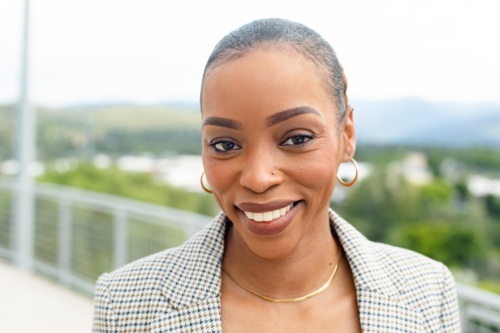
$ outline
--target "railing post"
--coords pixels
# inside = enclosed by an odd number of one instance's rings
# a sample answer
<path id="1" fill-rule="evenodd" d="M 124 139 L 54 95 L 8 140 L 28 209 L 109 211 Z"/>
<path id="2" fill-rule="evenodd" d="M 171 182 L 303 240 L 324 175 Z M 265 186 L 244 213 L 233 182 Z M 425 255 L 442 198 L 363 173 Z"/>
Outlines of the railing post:
<path id="1" fill-rule="evenodd" d="M 34 182 L 31 169 L 35 160 L 35 113 L 29 102 L 28 85 L 28 64 L 29 16 L 29 0 L 25 0 L 24 17 L 24 27 L 21 74 L 21 90 L 17 120 L 17 147 L 16 152 L 18 163 L 18 187 L 15 200 L 13 219 L 14 222 L 13 227 L 15 234 L 14 242 L 15 260 L 19 266 L 27 270 L 33 270 L 34 254 L 34 207 L 35 203 L 34 192 Z"/>
<path id="2" fill-rule="evenodd" d="M 59 277 L 60 282 L 65 285 L 70 285 L 71 283 L 71 246 L 71 211 L 70 200 L 62 196 L 59 201 L 59 232 L 58 255 Z"/>
<path id="3" fill-rule="evenodd" d="M 113 250 L 114 250 L 113 256 L 114 260 L 114 267 L 118 268 L 126 264 L 127 260 L 127 215 L 125 210 L 121 209 L 114 209 L 114 229 L 113 227 L 114 244 Z"/>
<path id="4" fill-rule="evenodd" d="M 22 268 L 29 271 L 34 269 L 34 236 L 35 220 L 34 216 L 35 210 L 35 201 L 34 186 L 32 180 L 21 180 L 15 192 L 15 198 L 13 206 L 13 212 L 11 222 L 13 239 L 13 246 L 12 246 L 14 262 Z"/>

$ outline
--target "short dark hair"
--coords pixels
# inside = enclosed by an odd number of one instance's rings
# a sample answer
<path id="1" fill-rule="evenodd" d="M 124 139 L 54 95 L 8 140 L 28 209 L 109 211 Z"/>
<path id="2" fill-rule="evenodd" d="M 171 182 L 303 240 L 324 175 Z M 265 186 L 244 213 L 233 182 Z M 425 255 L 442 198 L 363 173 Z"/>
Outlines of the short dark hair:
<path id="1" fill-rule="evenodd" d="M 253 21 L 233 31 L 220 40 L 212 52 L 207 62 L 203 75 L 202 89 L 206 74 L 211 69 L 229 61 L 237 59 L 256 49 L 271 46 L 290 46 L 316 65 L 321 73 L 325 74 L 323 78 L 326 88 L 335 101 L 339 120 L 344 117 L 347 104 L 347 98 L 346 94 L 347 84 L 342 68 L 333 49 L 327 41 L 315 31 L 300 23 L 278 18 L 271 18 Z"/>

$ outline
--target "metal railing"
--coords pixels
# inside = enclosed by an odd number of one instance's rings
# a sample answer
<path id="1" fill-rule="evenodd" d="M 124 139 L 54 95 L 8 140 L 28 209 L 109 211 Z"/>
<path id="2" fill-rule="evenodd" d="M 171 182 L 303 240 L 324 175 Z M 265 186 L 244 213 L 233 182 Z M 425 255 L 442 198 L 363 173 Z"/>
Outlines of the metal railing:
<path id="1" fill-rule="evenodd" d="M 211 217 L 113 196 L 67 187 L 45 184 L 37 184 L 34 189 L 35 199 L 33 270 L 48 276 L 69 287 L 77 289 L 89 295 L 93 294 L 95 280 L 101 273 L 113 270 L 131 261 L 158 251 L 181 244 L 194 233 L 210 222 Z M 484 291 L 471 286 L 459 284 L 458 289 L 463 332 L 500 332 L 500 295 Z M 14 199 L 16 186 L 13 181 L 0 179 L 0 258 L 13 261 L 15 257 L 14 231 L 12 219 L 12 203 Z"/>
<path id="2" fill-rule="evenodd" d="M 492 332 L 500 332 L 500 295 L 489 292 L 468 285 L 460 284 L 457 287 L 461 312 L 462 326 L 463 332 L 475 333 Z"/>
<path id="3" fill-rule="evenodd" d="M 212 219 L 207 216 L 146 203 L 134 200 L 67 187 L 44 184 L 37 184 L 34 189 L 35 213 L 34 219 L 33 270 L 58 280 L 63 284 L 91 295 L 94 289 L 94 282 L 100 274 L 116 269 L 131 261 L 173 246 L 178 246 Z M 12 222 L 12 204 L 15 197 L 15 185 L 11 180 L 0 180 L 0 258 L 15 262 L 14 226 Z"/>

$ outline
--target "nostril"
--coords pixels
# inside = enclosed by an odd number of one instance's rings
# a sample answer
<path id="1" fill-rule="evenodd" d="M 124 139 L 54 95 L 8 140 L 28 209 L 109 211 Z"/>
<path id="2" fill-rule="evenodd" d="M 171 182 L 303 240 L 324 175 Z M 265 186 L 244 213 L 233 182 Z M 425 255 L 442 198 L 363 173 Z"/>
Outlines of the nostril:
<path id="1" fill-rule="evenodd" d="M 240 178 L 240 184 L 256 193 L 262 193 L 275 186 L 280 184 L 279 177 L 273 176 L 268 171 L 267 175 L 259 174 L 261 175 L 245 175 Z"/>

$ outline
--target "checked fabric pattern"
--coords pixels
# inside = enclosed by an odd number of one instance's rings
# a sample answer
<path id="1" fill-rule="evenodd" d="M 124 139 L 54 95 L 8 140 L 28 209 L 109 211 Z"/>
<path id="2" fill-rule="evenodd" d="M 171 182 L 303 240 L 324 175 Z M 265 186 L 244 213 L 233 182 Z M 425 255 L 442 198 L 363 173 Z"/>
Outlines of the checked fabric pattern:
<path id="1" fill-rule="evenodd" d="M 222 332 L 220 295 L 221 267 L 227 218 L 222 212 L 211 223 L 180 247 L 172 248 L 139 260 L 111 273 L 102 275 L 96 285 L 93 333 L 184 332 Z M 452 276 L 444 265 L 411 251 L 369 241 L 334 212 L 330 211 L 331 228 L 335 231 L 346 254 L 355 280 L 360 320 L 363 332 L 460 332 L 460 325 L 456 292 Z"/>

